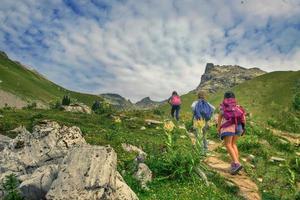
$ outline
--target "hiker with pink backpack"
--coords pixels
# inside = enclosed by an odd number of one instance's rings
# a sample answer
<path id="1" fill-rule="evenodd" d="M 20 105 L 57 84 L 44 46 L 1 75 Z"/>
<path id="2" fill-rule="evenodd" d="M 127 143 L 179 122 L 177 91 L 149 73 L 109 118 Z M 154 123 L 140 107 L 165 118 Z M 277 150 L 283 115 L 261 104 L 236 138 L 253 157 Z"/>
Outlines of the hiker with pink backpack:
<path id="1" fill-rule="evenodd" d="M 239 137 L 244 134 L 245 130 L 246 120 L 246 113 L 242 106 L 238 105 L 234 93 L 229 91 L 224 94 L 224 99 L 220 107 L 220 112 L 218 118 L 218 132 L 220 137 L 224 142 L 226 148 L 232 160 L 230 173 L 233 175 L 237 174 L 243 167 L 239 161 L 239 152 L 236 143 Z"/>
<path id="2" fill-rule="evenodd" d="M 171 114 L 172 118 L 175 118 L 178 122 L 179 120 L 179 115 L 181 102 L 181 98 L 180 97 L 176 91 L 174 91 L 173 90 L 172 95 L 169 99 L 168 102 L 171 106 Z"/>

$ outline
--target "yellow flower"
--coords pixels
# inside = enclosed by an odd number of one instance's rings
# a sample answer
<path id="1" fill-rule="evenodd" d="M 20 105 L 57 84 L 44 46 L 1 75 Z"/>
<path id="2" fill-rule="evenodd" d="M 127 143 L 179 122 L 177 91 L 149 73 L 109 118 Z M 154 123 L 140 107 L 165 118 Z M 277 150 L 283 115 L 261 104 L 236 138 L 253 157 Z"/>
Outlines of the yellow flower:
<path id="1" fill-rule="evenodd" d="M 164 123 L 164 130 L 168 132 L 172 132 L 175 126 L 173 122 L 172 121 L 168 121 Z"/>
<path id="2" fill-rule="evenodd" d="M 121 123 L 122 122 L 120 118 L 118 117 L 116 117 L 114 121 L 116 123 Z"/>
<path id="3" fill-rule="evenodd" d="M 200 130 L 202 130 L 205 125 L 205 120 L 197 120 L 195 121 L 194 122 L 194 127 Z"/>

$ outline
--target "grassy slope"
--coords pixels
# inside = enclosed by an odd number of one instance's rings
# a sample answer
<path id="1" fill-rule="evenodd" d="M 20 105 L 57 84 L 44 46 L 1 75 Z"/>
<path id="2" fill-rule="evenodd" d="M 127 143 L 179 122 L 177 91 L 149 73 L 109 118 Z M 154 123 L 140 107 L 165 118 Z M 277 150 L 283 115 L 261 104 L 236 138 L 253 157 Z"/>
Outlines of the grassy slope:
<path id="1" fill-rule="evenodd" d="M 67 94 L 70 95 L 72 99 L 75 99 L 90 106 L 95 99 L 101 99 L 100 97 L 93 95 L 86 94 L 70 91 L 63 88 L 46 79 L 37 73 L 33 71 L 27 69 L 21 65 L 5 57 L 4 55 L 0 54 L 0 80 L 2 81 L 0 84 L 0 89 L 10 92 L 20 97 L 25 100 L 30 101 L 40 101 L 46 103 L 53 102 L 62 98 L 62 96 Z"/>
<path id="2" fill-rule="evenodd" d="M 295 93 L 295 87 L 297 80 L 300 80 L 300 71 L 292 72 L 291 71 L 285 72 L 274 72 L 266 74 L 245 82 L 237 86 L 232 89 L 235 93 L 238 100 L 239 104 L 243 105 L 247 111 L 253 114 L 254 119 L 264 121 L 271 117 L 275 118 L 279 117 L 281 111 L 287 110 L 291 107 L 292 103 L 293 96 Z M 191 115 L 191 110 L 190 106 L 195 99 L 196 101 L 196 94 L 192 92 L 182 96 L 182 113 L 184 118 L 189 118 Z M 224 90 L 212 95 L 208 98 L 211 103 L 217 107 L 218 107 L 221 102 L 223 98 Z M 169 105 L 165 104 L 160 108 L 166 112 L 169 112 Z"/>

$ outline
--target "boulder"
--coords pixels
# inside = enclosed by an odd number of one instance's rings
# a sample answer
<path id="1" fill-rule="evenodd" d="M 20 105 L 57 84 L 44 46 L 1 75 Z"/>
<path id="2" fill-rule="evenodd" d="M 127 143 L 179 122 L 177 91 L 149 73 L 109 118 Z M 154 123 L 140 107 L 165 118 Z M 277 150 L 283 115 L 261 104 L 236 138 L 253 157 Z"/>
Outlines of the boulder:
<path id="1" fill-rule="evenodd" d="M 21 182 L 20 189 L 24 198 L 33 200 L 44 199 L 126 199 L 138 199 L 132 190 L 128 187 L 119 174 L 116 169 L 116 154 L 111 147 L 94 146 L 88 145 L 82 136 L 81 130 L 77 127 L 72 127 L 62 126 L 55 122 L 51 121 L 43 121 L 34 127 L 32 134 L 23 127 L 13 130 L 20 134 L 14 139 L 7 138 L 5 143 L 1 140 L 0 144 L 3 144 L 3 149 L 0 154 L 0 183 L 6 175 L 14 173 Z M 0 199 L 2 198 L 3 192 L 0 187 Z"/>
<path id="2" fill-rule="evenodd" d="M 162 122 L 157 120 L 149 119 L 145 119 L 146 124 L 150 125 L 154 124 L 152 125 L 159 125 L 164 123 Z"/>
<path id="3" fill-rule="evenodd" d="M 118 178 L 121 182 L 119 175 L 116 170 L 117 156 L 113 149 L 109 147 L 85 145 L 77 148 L 73 148 L 63 160 L 57 179 L 52 183 L 51 188 L 47 194 L 45 199 L 62 199 L 101 199 L 117 199 L 118 196 L 123 195 L 123 193 L 116 193 L 117 189 L 116 183 Z M 138 199 L 132 191 L 128 192 L 125 199 Z M 127 197 L 129 193 L 130 197 Z"/>
<path id="4" fill-rule="evenodd" d="M 4 147 L 10 143 L 8 142 L 12 139 L 8 137 L 0 134 L 0 153 L 4 148 Z"/>
<path id="5" fill-rule="evenodd" d="M 134 175 L 135 178 L 139 181 L 141 186 L 143 189 L 147 189 L 147 183 L 152 181 L 152 172 L 147 165 L 143 163 L 139 163 L 138 166 L 138 168 Z"/>
<path id="6" fill-rule="evenodd" d="M 138 158 L 139 157 L 144 160 L 146 159 L 147 155 L 147 153 L 146 153 L 141 149 L 135 146 L 130 144 L 122 143 L 122 147 L 124 151 L 129 152 L 134 152 L 138 154 Z"/>
<path id="7" fill-rule="evenodd" d="M 63 110 L 68 111 L 66 112 L 71 112 L 84 113 L 91 114 L 92 112 L 91 108 L 84 104 L 80 103 L 73 103 L 75 104 L 71 104 L 67 106 L 64 105 L 62 106 Z"/>

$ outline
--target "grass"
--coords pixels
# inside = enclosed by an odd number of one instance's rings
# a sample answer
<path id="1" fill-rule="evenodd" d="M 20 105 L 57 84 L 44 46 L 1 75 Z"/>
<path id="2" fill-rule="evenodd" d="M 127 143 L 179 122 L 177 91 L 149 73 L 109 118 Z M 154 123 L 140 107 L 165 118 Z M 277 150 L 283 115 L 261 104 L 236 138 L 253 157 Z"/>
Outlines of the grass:
<path id="1" fill-rule="evenodd" d="M 68 94 L 73 101 L 78 101 L 90 106 L 96 100 L 102 100 L 102 98 L 98 96 L 76 92 L 71 91 L 61 87 L 48 80 L 36 72 L 28 69 L 24 67 L 18 63 L 11 60 L 7 58 L 2 54 L 0 54 L 0 80 L 2 81 L 0 84 L 0 89 L 14 94 L 26 101 L 32 102 L 39 101 L 45 104 L 53 103 L 61 99 L 64 95 Z"/>

